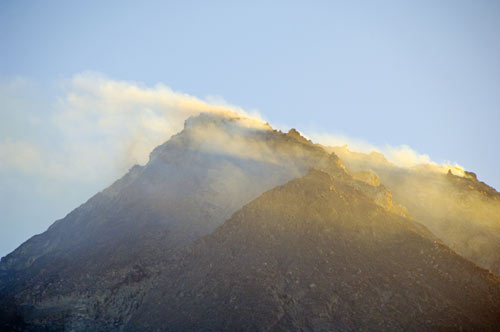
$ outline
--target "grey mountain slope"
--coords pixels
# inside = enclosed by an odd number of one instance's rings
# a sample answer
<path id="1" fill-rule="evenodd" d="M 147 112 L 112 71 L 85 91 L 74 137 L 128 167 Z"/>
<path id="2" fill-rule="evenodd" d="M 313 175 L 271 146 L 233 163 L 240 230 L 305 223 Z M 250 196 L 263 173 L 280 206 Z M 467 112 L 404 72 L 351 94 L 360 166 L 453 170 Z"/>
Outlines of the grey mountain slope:
<path id="1" fill-rule="evenodd" d="M 30 239 L 0 261 L 0 330 L 39 331 L 75 330 L 120 331 L 134 315 L 140 317 L 137 311 L 148 306 L 159 282 L 165 282 L 166 275 L 184 261 L 184 248 L 221 226 L 234 212 L 266 191 L 306 174 L 311 167 L 323 170 L 338 181 L 346 183 L 358 193 L 394 218 L 408 215 L 405 208 L 392 202 L 390 193 L 384 186 L 372 181 L 358 181 L 348 173 L 336 155 L 328 153 L 320 146 L 314 145 L 293 130 L 286 134 L 274 130 L 268 126 L 233 115 L 221 114 L 202 114 L 186 121 L 184 130 L 153 151 L 147 165 L 133 167 L 124 177 L 54 224 L 45 232 Z M 406 224 L 427 239 L 433 239 L 433 235 L 418 223 L 404 219 Z M 476 272 L 470 272 L 471 278 L 477 278 Z"/>
<path id="2" fill-rule="evenodd" d="M 349 151 L 346 147 L 327 147 L 326 150 L 339 156 L 348 169 L 355 172 L 364 171 L 370 171 L 375 173 L 383 184 L 387 186 L 393 195 L 394 201 L 399 203 L 406 207 L 412 216 L 427 227 L 455 251 L 479 265 L 500 275 L 500 194 L 493 188 L 478 180 L 475 174 L 470 172 L 465 172 L 463 176 L 458 176 L 456 170 L 451 170 L 449 174 L 436 172 L 436 166 L 430 165 L 421 165 L 411 168 L 402 168 L 390 163 L 380 154 L 376 153 L 366 154 Z"/>
<path id="3" fill-rule="evenodd" d="M 265 191 L 306 173 L 310 167 L 323 168 L 339 178 L 349 177 L 337 157 L 312 144 L 293 131 L 284 134 L 262 125 L 256 126 L 244 119 L 226 115 L 203 114 L 187 121 L 183 131 L 153 151 L 148 165 L 134 167 L 124 177 L 54 224 L 45 232 L 30 239 L 0 262 L 0 322 L 7 326 L 17 326 L 20 330 L 52 326 L 56 330 L 64 328 L 79 330 L 109 330 L 118 328 L 127 321 L 150 285 L 150 281 L 167 266 L 177 250 L 215 229 L 241 207 Z M 360 182 L 358 186 L 367 188 L 381 204 L 389 208 L 388 191 L 382 186 L 370 187 Z"/>
<path id="4" fill-rule="evenodd" d="M 180 331 L 185 330 L 222 331 L 497 331 L 500 324 L 500 279 L 459 256 L 410 220 L 383 209 L 350 182 L 313 170 L 304 177 L 270 190 L 234 214 L 232 218 L 210 235 L 199 240 L 187 254 L 156 281 L 154 288 L 147 296 L 143 305 L 127 325 L 126 331 Z"/>

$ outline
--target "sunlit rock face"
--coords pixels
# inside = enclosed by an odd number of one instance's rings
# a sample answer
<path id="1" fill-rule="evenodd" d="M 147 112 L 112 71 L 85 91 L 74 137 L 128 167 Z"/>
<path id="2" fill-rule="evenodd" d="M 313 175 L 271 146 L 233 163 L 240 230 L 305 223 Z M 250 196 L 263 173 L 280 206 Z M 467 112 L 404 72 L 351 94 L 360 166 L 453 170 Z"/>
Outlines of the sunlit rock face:
<path id="1" fill-rule="evenodd" d="M 422 249 L 435 264 L 440 274 L 449 275 L 463 269 L 476 286 L 496 292 L 496 279 L 481 269 L 459 260 L 447 249 L 457 267 L 441 270 L 440 254 L 414 244 L 397 253 L 399 244 L 408 241 L 439 241 L 419 222 L 426 212 L 413 213 L 414 206 L 401 199 L 394 201 L 388 187 L 395 185 L 376 169 L 346 168 L 336 155 L 302 137 L 296 130 L 282 133 L 259 121 L 231 113 L 209 113 L 188 119 L 183 130 L 151 153 L 149 162 L 143 166 L 135 166 L 123 177 L 54 224 L 45 232 L 30 239 L 0 261 L 0 330 L 16 331 L 116 331 L 165 326 L 159 317 L 177 307 L 164 306 L 167 300 L 180 308 L 186 304 L 174 301 L 169 284 L 184 290 L 181 279 L 188 280 L 192 262 L 191 252 L 206 248 L 209 261 L 229 262 L 223 248 L 211 251 L 212 246 L 204 247 L 204 236 L 214 237 L 233 247 L 238 244 L 216 236 L 236 222 L 224 223 L 237 211 L 257 198 L 258 202 L 275 197 L 263 193 L 290 182 L 309 174 L 305 179 L 311 179 L 310 169 L 316 169 L 313 182 L 304 180 L 308 200 L 291 189 L 289 200 L 275 199 L 275 209 L 255 222 L 266 223 L 291 218 L 296 226 L 296 238 L 290 235 L 292 228 L 278 227 L 287 233 L 279 235 L 273 227 L 271 242 L 280 237 L 293 253 L 287 256 L 282 249 L 275 259 L 285 259 L 280 264 L 301 264 L 315 253 L 316 247 L 304 247 L 299 240 L 304 238 L 322 245 L 317 256 L 334 264 L 322 278 L 333 278 L 332 271 L 340 271 L 344 267 L 350 272 L 337 276 L 336 292 L 340 276 L 351 276 L 364 257 L 371 262 L 362 271 L 374 271 L 391 262 L 377 259 L 374 255 L 396 255 L 395 261 L 406 269 L 430 269 L 424 261 L 412 258 L 403 265 L 401 254 L 416 255 L 412 248 Z M 493 308 L 485 311 L 485 316 L 478 316 L 475 311 L 467 312 L 455 304 L 445 305 L 445 299 L 457 303 L 463 300 L 479 301 L 479 308 L 485 309 L 490 303 L 463 294 L 455 301 L 446 296 L 435 300 L 451 310 L 441 327 L 471 326 L 488 328 Z M 243 247 L 254 250 L 249 255 L 275 255 L 274 251 L 255 251 L 255 246 L 263 245 L 245 220 L 236 237 Z M 324 256 L 327 249 L 323 245 L 333 239 L 351 243 L 343 248 L 349 260 L 340 255 Z M 397 277 L 387 276 L 386 284 L 407 284 L 406 278 L 416 278 L 414 273 L 406 274 L 401 270 L 391 270 Z M 300 308 L 307 308 L 307 301 L 299 300 L 304 289 L 291 292 L 296 305 L 289 314 L 299 314 Z M 308 226 L 307 220 L 335 218 L 331 227 Z M 345 314 L 353 320 L 367 310 L 346 304 Z M 432 281 L 431 290 L 456 279 L 438 279 L 418 279 L 422 285 Z M 266 275 L 270 288 L 283 287 L 279 274 Z M 405 302 L 410 303 L 412 295 L 399 295 L 393 306 Z M 334 204 L 325 211 L 316 209 L 315 201 Z M 250 289 L 240 289 L 238 294 L 255 300 Z M 392 236 L 399 229 L 405 229 L 401 242 Z M 297 269 L 316 268 L 319 261 L 313 261 Z M 473 317 L 469 323 L 457 318 L 458 313 Z M 153 305 L 160 308 L 149 316 L 143 313 Z M 214 309 L 217 315 L 224 316 L 225 304 Z M 350 290 L 362 285 L 367 279 L 349 284 Z M 154 324 L 144 327 L 139 321 L 150 318 Z M 419 315 L 413 305 L 408 311 L 418 319 Z M 323 201 L 329 194 L 335 193 L 335 201 Z M 384 291 L 388 288 L 377 281 L 374 285 Z M 311 271 L 301 272 L 300 280 L 304 280 Z M 194 302 L 193 315 L 202 313 Z M 305 325 L 291 323 L 277 326 L 292 327 Z M 193 278 L 200 281 L 204 276 L 193 273 Z M 429 315 L 438 308 L 425 307 Z M 341 322 L 339 326 L 354 327 L 351 323 Z M 269 307 L 271 312 L 285 310 L 277 307 Z M 181 321 L 170 322 L 175 326 L 184 326 Z M 214 328 L 230 329 L 217 323 Z M 371 294 L 385 298 L 388 293 Z M 154 296 L 166 294 L 165 301 Z M 274 320 L 278 316 L 266 317 L 264 321 Z M 347 226 L 349 231 L 335 232 Z M 383 313 L 372 318 L 382 320 Z M 228 302 L 232 298 L 220 293 Z M 414 238 L 408 235 L 414 233 L 421 237 Z M 356 256 L 347 255 L 352 249 Z"/>
<path id="2" fill-rule="evenodd" d="M 500 275 L 500 194 L 494 189 L 482 182 L 478 181 L 474 173 L 468 172 L 452 167 L 447 168 L 435 165 L 420 165 L 410 168 L 399 167 L 390 163 L 381 155 L 377 153 L 367 154 L 352 152 L 345 147 L 325 148 L 338 155 L 346 167 L 355 175 L 362 171 L 370 171 L 378 176 L 380 180 L 393 194 L 394 201 L 404 206 L 414 218 L 427 227 L 437 236 L 458 253 L 479 265 Z"/>
<path id="3" fill-rule="evenodd" d="M 500 323 L 500 279 L 459 256 L 432 236 L 428 231 L 410 220 L 383 209 L 350 182 L 313 169 L 306 176 L 270 190 L 238 211 L 225 224 L 190 248 L 184 257 L 156 281 L 155 290 L 147 295 L 143 305 L 132 317 L 124 330 L 135 331 L 338 331 L 497 331 Z"/>

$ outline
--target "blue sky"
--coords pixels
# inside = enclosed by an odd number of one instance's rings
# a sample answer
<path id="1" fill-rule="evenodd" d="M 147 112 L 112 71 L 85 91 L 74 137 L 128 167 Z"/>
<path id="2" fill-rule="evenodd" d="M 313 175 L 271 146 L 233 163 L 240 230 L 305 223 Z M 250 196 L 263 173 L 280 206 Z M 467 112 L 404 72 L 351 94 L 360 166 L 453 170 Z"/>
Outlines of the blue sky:
<path id="1" fill-rule="evenodd" d="M 0 249 L 0 256 L 5 255 L 30 236 L 43 230 L 111 182 L 127 169 L 108 166 L 87 159 L 105 160 L 128 127 L 108 126 L 97 131 L 90 128 L 81 129 L 80 124 L 93 125 L 86 117 L 82 122 L 73 96 L 93 96 L 87 104 L 102 108 L 102 90 L 92 90 L 92 84 L 103 86 L 110 82 L 117 88 L 134 87 L 155 98 L 170 94 L 168 88 L 206 100 L 223 99 L 246 110 L 257 110 L 265 120 L 280 128 L 294 127 L 306 133 L 325 133 L 353 138 L 377 146 L 396 146 L 405 145 L 437 162 L 455 162 L 478 174 L 479 178 L 498 189 L 500 185 L 498 145 L 500 134 L 500 1 L 318 1 L 287 2 L 161 1 L 4 1 L 0 2 L 0 153 Z M 119 105 L 139 105 L 146 110 L 154 109 L 155 105 L 121 95 Z M 26 163 L 52 169 L 49 175 L 26 167 Z M 100 155 L 92 154 L 92 144 L 109 148 L 99 150 Z M 22 159 L 7 163 L 7 157 L 19 158 L 18 151 L 24 151 Z M 172 119 L 171 131 L 178 128 L 179 119 Z M 58 165 L 46 167 L 47 160 L 56 160 Z M 138 120 L 127 115 L 119 121 Z M 113 130 L 112 140 L 106 130 Z M 141 130 L 152 129 L 145 124 Z"/>

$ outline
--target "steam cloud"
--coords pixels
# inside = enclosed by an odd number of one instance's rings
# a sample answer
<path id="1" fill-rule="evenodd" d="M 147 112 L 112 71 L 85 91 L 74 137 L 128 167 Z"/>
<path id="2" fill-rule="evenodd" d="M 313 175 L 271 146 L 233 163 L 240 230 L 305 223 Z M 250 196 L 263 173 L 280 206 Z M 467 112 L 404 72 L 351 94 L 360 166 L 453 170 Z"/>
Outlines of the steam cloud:
<path id="1" fill-rule="evenodd" d="M 305 135 L 314 141 L 325 146 L 336 147 L 346 146 L 350 151 L 368 154 L 375 152 L 382 154 L 389 162 L 397 166 L 405 168 L 426 167 L 427 169 L 442 173 L 447 173 L 451 169 L 454 175 L 464 176 L 464 168 L 458 164 L 446 162 L 441 165 L 431 160 L 430 156 L 423 154 L 417 152 L 406 145 L 394 146 L 387 145 L 383 147 L 379 147 L 363 141 L 339 135 L 313 133 Z"/>
<path id="2" fill-rule="evenodd" d="M 242 109 L 219 99 L 202 100 L 187 94 L 176 92 L 161 83 L 151 88 L 138 83 L 112 80 L 97 73 L 87 72 L 73 77 L 63 84 L 64 93 L 55 103 L 38 106 L 49 108 L 51 113 L 42 117 L 36 109 L 37 99 L 32 100 L 33 105 L 26 105 L 26 89 L 33 88 L 28 81 L 20 79 L 0 84 L 0 96 L 5 100 L 6 108 L 0 114 L 6 123 L 13 120 L 7 117 L 17 113 L 17 122 L 28 122 L 44 135 L 44 137 L 24 137 L 8 136 L 0 137 L 0 171 L 8 169 L 49 178 L 77 178 L 83 181 L 109 180 L 118 177 L 134 164 L 145 164 L 152 149 L 165 141 L 172 135 L 182 130 L 184 122 L 188 117 L 204 112 L 234 113 L 252 118 L 246 125 L 263 126 L 260 116 L 254 112 L 251 116 Z M 348 137 L 313 133 L 308 136 L 315 142 L 328 146 L 340 146 L 347 145 L 350 150 L 367 153 L 374 151 L 382 153 L 390 162 L 402 167 L 411 167 L 424 164 L 438 172 L 446 172 L 451 168 L 456 175 L 463 175 L 463 169 L 457 165 L 439 165 L 431 161 L 428 155 L 418 153 L 405 145 L 397 147 L 388 146 L 380 147 Z M 224 144 L 216 144 L 218 149 L 225 145 L 229 153 L 240 154 L 248 149 L 240 149 L 237 141 L 233 140 Z M 203 133 L 208 144 L 220 143 L 220 134 Z"/>
<path id="3" fill-rule="evenodd" d="M 47 134 L 45 138 L 29 137 L 0 137 L 0 170 L 10 169 L 52 178 L 68 177 L 93 180 L 97 178 L 115 178 L 135 164 L 145 164 L 152 149 L 165 141 L 172 135 L 182 130 L 184 122 L 188 117 L 204 112 L 227 113 L 234 113 L 250 117 L 244 110 L 218 99 L 202 100 L 183 93 L 176 92 L 161 83 L 149 88 L 137 83 L 111 80 L 97 73 L 82 73 L 65 82 L 64 87 L 65 94 L 54 104 L 45 105 L 52 110 L 48 116 L 40 117 L 36 111 L 18 115 L 36 123 L 37 129 Z M 12 90 L 26 88 L 25 84 L 13 82 L 1 86 L 12 99 Z M 15 110 L 4 110 L 2 117 L 7 117 L 7 111 L 16 114 Z M 9 106 L 16 107 L 18 100 L 13 100 Z M 57 137 L 52 141 L 47 141 L 47 137 Z M 37 108 L 32 105 L 24 108 L 30 109 Z M 19 100 L 26 97 L 20 93 Z M 258 118 L 256 113 L 251 117 Z M 255 119 L 256 124 L 262 122 Z M 39 101 L 33 100 L 34 105 Z"/>

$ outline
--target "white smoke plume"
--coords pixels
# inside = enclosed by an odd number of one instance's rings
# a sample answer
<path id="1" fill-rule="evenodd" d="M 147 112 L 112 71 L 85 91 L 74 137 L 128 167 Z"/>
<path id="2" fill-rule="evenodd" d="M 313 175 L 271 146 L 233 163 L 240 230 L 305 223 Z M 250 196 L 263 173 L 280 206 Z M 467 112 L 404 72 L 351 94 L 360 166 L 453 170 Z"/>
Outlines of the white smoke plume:
<path id="1" fill-rule="evenodd" d="M 43 138 L 31 137 L 0 137 L 0 170 L 9 168 L 24 172 L 50 177 L 76 177 L 80 178 L 99 177 L 117 177 L 134 164 L 145 164 L 152 149 L 167 140 L 172 135 L 182 130 L 184 122 L 187 118 L 203 112 L 233 113 L 257 119 L 245 125 L 262 124 L 255 112 L 250 115 L 240 108 L 229 104 L 219 98 L 199 99 L 184 93 L 176 92 L 161 83 L 151 88 L 138 83 L 112 80 L 97 73 L 90 72 L 77 75 L 64 82 L 63 87 L 64 92 L 55 103 L 37 106 L 48 108 L 50 112 L 42 117 L 36 111 L 18 116 L 35 119 L 37 129 L 48 134 Z M 13 101 L 0 114 L 4 118 L 19 111 L 15 109 L 17 101 Z M 12 100 L 12 91 L 19 83 L 10 83 L 8 92 Z M 27 109 L 36 109 L 37 100 L 32 100 L 33 104 Z M 27 97 L 20 94 L 19 99 Z"/>
<path id="2" fill-rule="evenodd" d="M 227 113 L 234 113 L 254 119 L 245 125 L 262 126 L 263 122 L 256 112 L 249 114 L 239 107 L 229 104 L 220 98 L 210 98 L 203 100 L 184 93 L 177 92 L 162 84 L 149 87 L 133 82 L 111 80 L 98 73 L 88 72 L 79 74 L 64 82 L 63 93 L 55 103 L 36 105 L 37 100 L 32 100 L 33 105 L 29 105 L 29 98 L 25 97 L 27 83 L 20 79 L 0 86 L 0 95 L 5 102 L 5 108 L 1 110 L 0 115 L 7 124 L 18 113 L 19 122 L 28 120 L 36 125 L 37 129 L 55 139 L 49 142 L 46 137 L 13 137 L 6 135 L 0 136 L 0 170 L 9 168 L 24 172 L 52 178 L 73 177 L 83 179 L 116 178 L 134 164 L 145 164 L 152 149 L 167 140 L 172 135 L 182 130 L 184 122 L 188 117 L 204 112 Z M 446 172 L 451 168 L 456 175 L 463 175 L 463 168 L 449 163 L 437 164 L 427 155 L 418 153 L 406 145 L 378 147 L 363 141 L 343 136 L 315 133 L 306 135 L 315 142 L 328 146 L 348 146 L 349 150 L 366 153 L 375 151 L 383 154 L 388 161 L 402 167 L 414 167 L 418 165 L 424 165 L 440 172 Z M 240 153 L 244 151 L 233 141 L 226 144 L 228 150 Z M 51 111 L 40 117 L 36 111 L 37 107 L 45 107 Z M 21 113 L 19 108 L 29 110 Z M 214 142 L 219 137 L 212 137 Z M 16 89 L 20 90 L 16 97 Z"/>
<path id="3" fill-rule="evenodd" d="M 464 176 L 464 169 L 456 163 L 445 162 L 439 163 L 432 161 L 429 155 L 419 153 L 407 145 L 394 146 L 388 145 L 381 147 L 368 143 L 358 139 L 354 139 L 346 136 L 327 134 L 312 133 L 304 135 L 313 141 L 322 145 L 332 147 L 338 147 L 345 146 L 349 151 L 369 154 L 373 152 L 379 153 L 383 155 L 387 161 L 397 166 L 405 168 L 420 168 L 424 167 L 428 170 L 444 173 L 448 172 L 451 169 L 454 175 Z"/>

